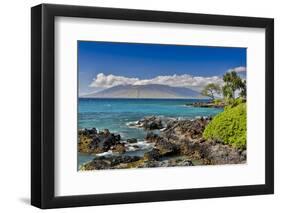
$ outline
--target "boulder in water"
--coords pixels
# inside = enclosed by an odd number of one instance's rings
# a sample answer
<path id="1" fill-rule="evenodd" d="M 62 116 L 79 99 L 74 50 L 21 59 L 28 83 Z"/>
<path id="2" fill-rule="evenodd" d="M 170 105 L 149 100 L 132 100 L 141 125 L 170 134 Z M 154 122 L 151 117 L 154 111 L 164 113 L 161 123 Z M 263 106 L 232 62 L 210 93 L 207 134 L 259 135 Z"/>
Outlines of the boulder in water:
<path id="1" fill-rule="evenodd" d="M 137 139 L 135 138 L 131 138 L 126 140 L 128 141 L 126 142 L 131 143 L 137 143 Z"/>

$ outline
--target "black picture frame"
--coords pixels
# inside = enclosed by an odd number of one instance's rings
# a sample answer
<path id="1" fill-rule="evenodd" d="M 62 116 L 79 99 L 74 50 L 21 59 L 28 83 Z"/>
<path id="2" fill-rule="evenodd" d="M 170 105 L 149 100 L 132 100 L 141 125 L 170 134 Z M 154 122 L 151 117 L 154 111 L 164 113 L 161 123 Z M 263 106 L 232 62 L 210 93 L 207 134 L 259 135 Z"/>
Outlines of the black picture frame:
<path id="1" fill-rule="evenodd" d="M 31 113 L 31 196 L 31 204 L 42 209 L 51 208 L 70 207 L 114 204 L 148 202 L 205 198 L 211 198 L 268 194 L 274 193 L 274 20 L 269 18 L 263 18 L 232 16 L 200 14 L 156 11 L 123 9 L 95 7 L 58 5 L 48 4 L 42 4 L 31 8 Z M 265 63 L 266 106 L 265 115 L 266 113 L 265 160 L 265 184 L 259 185 L 231 186 L 208 188 L 185 189 L 121 193 L 66 196 L 55 197 L 54 192 L 55 187 L 54 154 L 55 110 L 54 106 L 55 102 L 54 67 L 54 21 L 57 16 L 70 17 L 93 18 L 137 21 L 192 24 L 260 28 L 264 28 L 266 33 Z"/>

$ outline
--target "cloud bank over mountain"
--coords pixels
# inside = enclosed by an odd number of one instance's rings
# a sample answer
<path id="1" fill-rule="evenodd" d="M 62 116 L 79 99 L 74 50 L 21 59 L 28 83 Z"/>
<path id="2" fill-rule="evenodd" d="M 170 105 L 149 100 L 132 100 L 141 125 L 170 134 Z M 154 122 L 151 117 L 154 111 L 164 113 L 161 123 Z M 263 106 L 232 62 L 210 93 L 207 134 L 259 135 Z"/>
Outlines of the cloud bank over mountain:
<path id="1" fill-rule="evenodd" d="M 199 89 L 210 83 L 216 83 L 221 85 L 223 82 L 222 78 L 218 76 L 205 77 L 199 76 L 192 76 L 187 74 L 179 75 L 174 75 L 158 76 L 154 78 L 148 79 L 130 78 L 122 76 L 111 75 L 106 75 L 102 73 L 99 73 L 90 85 L 90 87 L 95 88 L 108 88 L 119 85 L 142 85 L 157 84 L 170 86 L 175 87 L 184 87 L 188 88 Z"/>
<path id="2" fill-rule="evenodd" d="M 117 86 L 124 86 L 129 85 L 134 86 L 157 85 L 163 85 L 172 87 L 183 88 L 189 88 L 195 91 L 200 92 L 204 86 L 210 83 L 220 84 L 218 85 L 223 86 L 223 80 L 222 76 L 193 76 L 188 74 L 176 75 L 178 74 L 170 75 L 162 75 L 149 79 L 142 79 L 133 77 L 129 77 L 114 75 L 111 74 L 107 75 L 103 73 L 99 73 L 92 81 L 89 86 L 92 90 L 92 93 L 87 93 L 90 94 L 102 91 L 106 89 L 113 88 Z M 235 67 L 226 71 L 227 72 L 234 71 L 244 76 L 246 75 L 246 67 L 241 66 Z M 86 93 L 82 95 L 87 95 Z"/>

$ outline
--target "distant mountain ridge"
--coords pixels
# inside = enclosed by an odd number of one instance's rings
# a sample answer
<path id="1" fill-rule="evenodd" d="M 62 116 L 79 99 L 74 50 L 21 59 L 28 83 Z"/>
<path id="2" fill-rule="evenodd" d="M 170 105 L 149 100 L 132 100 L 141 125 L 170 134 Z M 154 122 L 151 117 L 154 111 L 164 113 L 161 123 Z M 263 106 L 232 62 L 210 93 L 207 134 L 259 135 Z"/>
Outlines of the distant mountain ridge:
<path id="1" fill-rule="evenodd" d="M 172 87 L 167 85 L 155 84 L 149 84 L 147 85 L 120 85 L 116 86 L 97 92 L 96 92 L 81 96 L 83 98 L 168 98 L 174 99 L 179 98 L 207 98 L 203 96 L 200 93 L 189 88 L 179 87 Z"/>

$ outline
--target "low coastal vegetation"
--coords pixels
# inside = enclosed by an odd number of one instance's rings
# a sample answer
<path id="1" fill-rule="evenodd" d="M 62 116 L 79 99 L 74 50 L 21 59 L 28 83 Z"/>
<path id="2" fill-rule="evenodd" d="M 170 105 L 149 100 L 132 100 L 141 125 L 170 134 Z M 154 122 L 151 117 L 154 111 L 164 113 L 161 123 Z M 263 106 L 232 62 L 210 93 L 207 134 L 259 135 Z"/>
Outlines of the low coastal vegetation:
<path id="1" fill-rule="evenodd" d="M 219 141 L 224 144 L 227 144 L 240 149 L 246 149 L 247 122 L 246 105 L 246 80 L 242 80 L 237 74 L 237 73 L 233 71 L 227 73 L 223 76 L 224 84 L 221 88 L 219 85 L 211 84 L 207 85 L 202 91 L 202 94 L 211 98 L 211 102 L 206 104 L 215 107 L 224 107 L 224 111 L 215 116 L 211 122 L 207 125 L 202 136 L 206 139 Z M 224 98 L 215 98 L 215 94 L 218 95 L 222 94 Z"/>
<path id="2" fill-rule="evenodd" d="M 233 145 L 233 146 L 238 148 L 245 149 L 246 147 L 246 110 L 246 103 L 242 103 L 234 107 L 230 106 L 226 107 L 224 111 L 213 118 L 213 119 L 207 126 L 204 132 L 203 137 L 206 139 L 212 139 L 220 141 L 225 144 Z"/>

